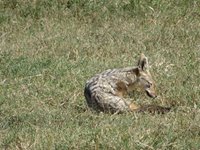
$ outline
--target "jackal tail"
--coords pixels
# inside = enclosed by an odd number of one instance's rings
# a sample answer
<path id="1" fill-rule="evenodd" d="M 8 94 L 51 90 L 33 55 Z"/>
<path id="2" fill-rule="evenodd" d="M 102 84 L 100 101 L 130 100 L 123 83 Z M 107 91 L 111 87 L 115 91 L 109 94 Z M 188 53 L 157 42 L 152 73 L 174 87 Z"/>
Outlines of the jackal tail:
<path id="1" fill-rule="evenodd" d="M 166 107 L 155 105 L 146 105 L 139 107 L 136 111 L 136 112 L 143 113 L 158 114 L 164 114 L 170 112 L 171 108 L 172 107 Z"/>

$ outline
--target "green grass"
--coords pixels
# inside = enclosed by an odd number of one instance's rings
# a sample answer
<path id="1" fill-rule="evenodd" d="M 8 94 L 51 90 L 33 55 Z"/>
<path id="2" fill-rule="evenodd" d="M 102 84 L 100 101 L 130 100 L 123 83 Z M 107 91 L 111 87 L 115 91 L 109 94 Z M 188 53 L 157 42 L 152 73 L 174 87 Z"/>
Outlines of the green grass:
<path id="1" fill-rule="evenodd" d="M 39 1 L 3 0 L 0 3 L 0 149 L 102 149 L 200 149 L 200 77 L 200 4 L 198 0 L 167 1 L 153 0 L 144 1 L 134 0 L 91 1 L 87 0 L 43 0 Z M 152 73 L 157 84 L 158 99 L 153 101 L 140 92 L 136 94 L 138 104 L 155 104 L 165 106 L 175 106 L 172 112 L 164 115 L 136 114 L 131 113 L 116 115 L 90 112 L 86 105 L 83 93 L 85 81 L 95 74 L 110 68 L 134 66 L 141 52 L 149 57 Z"/>

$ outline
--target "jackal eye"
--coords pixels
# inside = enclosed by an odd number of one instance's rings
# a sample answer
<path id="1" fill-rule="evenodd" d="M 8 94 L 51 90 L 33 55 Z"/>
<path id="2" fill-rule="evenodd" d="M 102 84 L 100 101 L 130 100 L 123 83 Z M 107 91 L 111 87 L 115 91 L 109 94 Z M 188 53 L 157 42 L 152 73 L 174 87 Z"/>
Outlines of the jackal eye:
<path id="1" fill-rule="evenodd" d="M 153 84 L 146 79 L 145 78 L 141 78 L 144 84 L 147 88 L 150 88 Z"/>
<path id="2" fill-rule="evenodd" d="M 145 87 L 147 88 L 151 88 L 153 84 L 147 81 L 146 80 Z"/>
<path id="3" fill-rule="evenodd" d="M 151 87 L 151 84 L 147 84 L 146 87 L 149 88 Z"/>
<path id="4" fill-rule="evenodd" d="M 153 84 L 150 82 L 148 84 L 148 88 L 150 88 Z"/>

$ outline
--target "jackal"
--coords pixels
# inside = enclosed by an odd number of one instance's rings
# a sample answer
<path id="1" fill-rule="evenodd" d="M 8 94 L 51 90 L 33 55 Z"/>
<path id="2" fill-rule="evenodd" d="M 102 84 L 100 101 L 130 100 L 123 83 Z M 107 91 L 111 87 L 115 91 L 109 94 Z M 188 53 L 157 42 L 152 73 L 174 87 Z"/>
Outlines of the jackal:
<path id="1" fill-rule="evenodd" d="M 115 113 L 129 111 L 156 111 L 155 108 L 156 109 L 162 113 L 166 111 L 170 108 L 166 108 L 159 106 L 155 106 L 155 107 L 152 105 L 141 107 L 131 102 L 130 98 L 126 98 L 125 95 L 135 90 L 135 88 L 139 88 L 143 89 L 149 97 L 154 98 L 156 98 L 155 84 L 150 73 L 149 68 L 147 56 L 146 58 L 144 54 L 141 54 L 138 63 L 136 67 L 131 67 L 116 69 L 110 69 L 96 75 L 86 82 L 84 93 L 87 103 L 89 107 L 95 109 L 93 110 Z"/>

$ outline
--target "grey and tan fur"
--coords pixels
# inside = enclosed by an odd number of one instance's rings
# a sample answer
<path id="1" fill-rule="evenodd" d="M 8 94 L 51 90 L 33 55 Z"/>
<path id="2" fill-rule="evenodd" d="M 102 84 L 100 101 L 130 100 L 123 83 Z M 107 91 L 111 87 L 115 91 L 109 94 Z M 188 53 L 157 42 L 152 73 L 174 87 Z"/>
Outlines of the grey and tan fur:
<path id="1" fill-rule="evenodd" d="M 147 94 L 150 97 L 154 98 L 156 97 L 155 86 L 154 82 L 149 71 L 148 59 L 146 58 L 144 54 L 141 54 L 138 63 L 136 67 L 131 67 L 116 69 L 110 69 L 96 75 L 86 82 L 84 93 L 88 106 L 93 109 L 99 111 L 110 112 L 112 113 L 130 111 L 141 111 L 142 107 L 140 107 L 133 103 L 131 103 L 130 99 L 126 98 L 125 97 L 126 94 L 130 92 L 134 91 L 134 89 L 139 87 L 143 89 Z M 145 111 L 146 110 L 150 108 L 144 107 Z"/>

